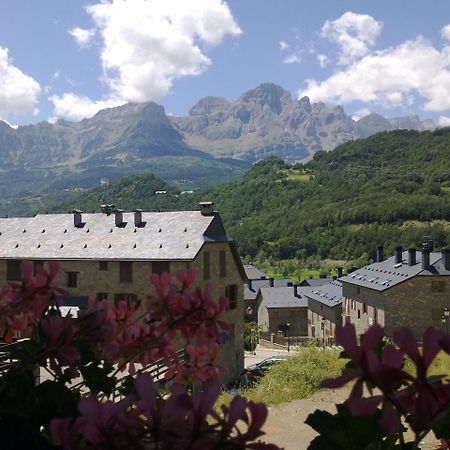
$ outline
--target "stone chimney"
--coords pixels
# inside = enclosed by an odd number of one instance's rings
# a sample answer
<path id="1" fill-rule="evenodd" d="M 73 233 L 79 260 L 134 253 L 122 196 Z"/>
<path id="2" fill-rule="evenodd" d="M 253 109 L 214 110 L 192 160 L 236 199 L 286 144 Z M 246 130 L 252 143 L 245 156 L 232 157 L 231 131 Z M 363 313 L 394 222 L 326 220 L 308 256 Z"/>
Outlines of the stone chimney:
<path id="1" fill-rule="evenodd" d="M 208 216 L 213 215 L 214 211 L 214 203 L 212 202 L 201 202 L 199 203 L 200 211 L 202 216 Z"/>
<path id="2" fill-rule="evenodd" d="M 416 260 L 416 250 L 415 248 L 411 248 L 409 249 L 408 250 L 408 265 L 411 266 L 415 265 L 417 261 Z"/>
<path id="3" fill-rule="evenodd" d="M 384 249 L 382 245 L 378 245 L 376 249 L 376 262 L 382 262 L 384 259 Z"/>
<path id="4" fill-rule="evenodd" d="M 269 283 L 270 287 L 274 287 L 274 278 L 272 277 L 269 278 Z"/>
<path id="5" fill-rule="evenodd" d="M 118 209 L 114 212 L 115 216 L 115 226 L 118 227 L 123 227 L 124 225 L 123 214 L 123 210 L 120 210 Z"/>
<path id="6" fill-rule="evenodd" d="M 402 263 L 403 259 L 402 254 L 402 248 L 401 246 L 397 246 L 395 249 L 394 253 L 395 259 L 395 264 L 397 264 Z"/>
<path id="7" fill-rule="evenodd" d="M 252 279 L 249 279 L 249 281 L 248 286 L 251 291 L 252 289 Z"/>
<path id="8" fill-rule="evenodd" d="M 297 297 L 298 297 L 298 286 L 295 282 L 293 285 L 294 292 L 294 296 Z"/>
<path id="9" fill-rule="evenodd" d="M 343 275 L 343 268 L 341 267 L 337 267 L 337 278 L 341 278 Z"/>
<path id="10" fill-rule="evenodd" d="M 103 213 L 109 216 L 114 210 L 114 205 L 112 204 L 102 204 L 100 206 L 102 213 Z"/>
<path id="11" fill-rule="evenodd" d="M 134 212 L 134 223 L 135 227 L 143 227 L 145 223 L 142 220 L 142 212 L 144 212 L 140 209 L 136 209 Z"/>
<path id="12" fill-rule="evenodd" d="M 424 270 L 428 270 L 430 267 L 430 254 L 431 252 L 429 248 L 423 248 L 422 251 L 422 269 Z"/>
<path id="13" fill-rule="evenodd" d="M 81 228 L 85 225 L 84 224 L 82 221 L 82 211 L 80 210 L 73 210 L 74 218 L 74 226 L 77 228 Z"/>

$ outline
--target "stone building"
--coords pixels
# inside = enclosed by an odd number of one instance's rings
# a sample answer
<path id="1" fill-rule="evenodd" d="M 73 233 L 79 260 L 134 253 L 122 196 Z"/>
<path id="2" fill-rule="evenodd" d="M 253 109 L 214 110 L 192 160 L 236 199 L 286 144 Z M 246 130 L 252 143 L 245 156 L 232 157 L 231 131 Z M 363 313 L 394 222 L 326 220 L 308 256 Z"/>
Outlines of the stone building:
<path id="1" fill-rule="evenodd" d="M 334 280 L 327 284 L 310 288 L 304 290 L 304 295 L 308 301 L 308 336 L 326 345 L 335 344 L 335 331 L 336 325 L 342 325 L 342 283 L 338 280 Z"/>
<path id="2" fill-rule="evenodd" d="M 448 331 L 447 319 L 444 314 L 445 310 L 450 307 L 450 251 L 433 252 L 431 247 L 425 245 L 421 252 L 413 248 L 403 251 L 401 247 L 396 247 L 394 255 L 384 260 L 382 247 L 377 247 L 377 262 L 357 270 L 341 278 L 344 299 L 343 314 L 345 318 L 355 324 L 356 330 L 359 335 L 365 332 L 371 324 L 378 323 L 384 327 L 387 335 L 392 336 L 394 330 L 402 326 L 410 327 L 417 337 L 421 336 L 426 328 L 432 325 L 436 327 L 442 327 Z"/>
<path id="3" fill-rule="evenodd" d="M 307 319 L 308 303 L 300 288 L 295 283 L 291 286 L 287 287 L 263 287 L 259 289 L 256 299 L 258 325 L 262 333 L 270 333 L 275 334 L 280 331 L 285 332 L 286 328 L 291 337 L 306 337 L 308 332 Z"/>
<path id="4" fill-rule="evenodd" d="M 221 350 L 221 363 L 230 369 L 227 380 L 235 379 L 243 369 L 243 285 L 246 280 L 245 272 L 233 241 L 228 238 L 218 213 L 214 211 L 211 204 L 201 204 L 201 211 L 163 212 L 147 212 L 137 211 L 133 213 L 108 210 L 104 213 L 88 214 L 77 211 L 72 214 L 39 215 L 29 218 L 16 218 L 0 219 L 0 284 L 20 280 L 20 261 L 27 260 L 39 265 L 51 260 L 60 261 L 60 270 L 55 283 L 69 292 L 68 305 L 86 297 L 107 298 L 114 300 L 132 298 L 141 298 L 152 293 L 149 274 L 167 272 L 174 276 L 180 270 L 191 268 L 197 273 L 197 284 L 211 283 L 214 288 L 214 296 L 218 299 L 222 294 L 230 298 L 230 306 L 224 318 L 231 326 L 231 331 Z"/>

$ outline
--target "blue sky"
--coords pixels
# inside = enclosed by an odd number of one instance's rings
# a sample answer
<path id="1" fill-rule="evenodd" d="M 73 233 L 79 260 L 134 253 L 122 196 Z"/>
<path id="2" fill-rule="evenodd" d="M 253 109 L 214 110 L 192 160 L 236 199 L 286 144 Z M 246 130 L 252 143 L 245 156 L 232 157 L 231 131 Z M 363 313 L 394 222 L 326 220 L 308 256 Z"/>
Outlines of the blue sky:
<path id="1" fill-rule="evenodd" d="M 270 81 L 279 84 L 297 97 L 308 95 L 312 101 L 323 101 L 328 104 L 341 104 L 349 114 L 359 117 L 372 111 L 391 117 L 416 113 L 422 118 L 431 118 L 443 125 L 450 125 L 450 5 L 448 1 L 401 0 L 314 0 L 116 0 L 106 1 L 16 0 L 3 3 L 0 18 L 0 118 L 14 125 L 63 118 L 75 120 L 91 116 L 100 109 L 130 101 L 155 101 L 164 105 L 168 114 L 183 115 L 203 96 L 212 95 L 233 99 L 262 82 Z"/>

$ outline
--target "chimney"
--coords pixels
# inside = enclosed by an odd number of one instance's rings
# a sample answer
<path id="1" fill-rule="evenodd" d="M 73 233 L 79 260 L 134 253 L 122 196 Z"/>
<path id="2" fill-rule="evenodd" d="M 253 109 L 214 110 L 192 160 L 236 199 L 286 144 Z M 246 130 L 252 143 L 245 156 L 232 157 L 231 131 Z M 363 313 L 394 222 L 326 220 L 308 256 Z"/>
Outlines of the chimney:
<path id="1" fill-rule="evenodd" d="M 102 213 L 103 213 L 109 216 L 114 210 L 114 205 L 112 204 L 102 204 L 100 206 Z"/>
<path id="2" fill-rule="evenodd" d="M 201 202 L 199 203 L 200 211 L 202 216 L 208 216 L 213 215 L 214 209 L 214 203 L 212 202 Z"/>
<path id="3" fill-rule="evenodd" d="M 423 248 L 422 251 L 422 269 L 424 270 L 428 270 L 430 267 L 430 249 L 428 248 Z"/>
<path id="4" fill-rule="evenodd" d="M 142 220 L 142 210 L 140 209 L 136 209 L 134 212 L 134 223 L 135 227 L 142 227 L 144 226 L 144 222 Z"/>
<path id="5" fill-rule="evenodd" d="M 408 251 L 408 265 L 411 266 L 415 265 L 417 261 L 416 260 L 416 249 L 414 248 L 409 248 Z"/>
<path id="6" fill-rule="evenodd" d="M 402 248 L 401 246 L 397 246 L 395 249 L 394 255 L 395 257 L 395 264 L 403 263 L 402 262 L 403 259 L 402 254 Z"/>
<path id="7" fill-rule="evenodd" d="M 378 245 L 376 249 L 376 262 L 382 262 L 384 259 L 384 249 L 382 245 Z"/>
<path id="8" fill-rule="evenodd" d="M 274 287 L 274 278 L 272 277 L 269 278 L 269 283 L 270 287 Z"/>
<path id="9" fill-rule="evenodd" d="M 357 268 L 353 266 L 348 269 L 348 274 L 349 274 L 356 271 L 357 269 Z"/>
<path id="10" fill-rule="evenodd" d="M 296 283 L 293 284 L 294 292 L 294 296 L 297 297 L 298 297 L 298 287 Z"/>
<path id="11" fill-rule="evenodd" d="M 442 252 L 442 258 L 445 269 L 445 270 L 450 271 L 450 249 L 443 249 Z"/>
<path id="12" fill-rule="evenodd" d="M 337 278 L 341 278 L 343 275 L 343 268 L 341 267 L 337 267 Z"/>
<path id="13" fill-rule="evenodd" d="M 120 210 L 118 209 L 114 212 L 115 216 L 115 226 L 118 227 L 123 227 L 124 222 L 123 219 L 123 210 Z"/>
<path id="14" fill-rule="evenodd" d="M 248 286 L 251 291 L 252 289 L 252 279 L 249 279 L 249 281 Z"/>
<path id="15" fill-rule="evenodd" d="M 80 210 L 73 210 L 74 218 L 74 226 L 77 228 L 81 228 L 85 225 L 84 224 L 82 221 L 82 211 Z"/>

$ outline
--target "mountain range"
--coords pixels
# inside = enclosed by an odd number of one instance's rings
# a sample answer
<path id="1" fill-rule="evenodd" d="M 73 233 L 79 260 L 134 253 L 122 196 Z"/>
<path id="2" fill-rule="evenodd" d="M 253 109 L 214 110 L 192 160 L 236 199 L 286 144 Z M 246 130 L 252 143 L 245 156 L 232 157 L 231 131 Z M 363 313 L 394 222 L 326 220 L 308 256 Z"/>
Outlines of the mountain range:
<path id="1" fill-rule="evenodd" d="M 356 121 L 346 115 L 341 106 L 329 107 L 322 103 L 311 103 L 307 97 L 295 101 L 289 92 L 272 83 L 264 83 L 246 92 L 234 101 L 218 97 L 205 97 L 193 106 L 186 117 L 167 116 L 162 106 L 152 102 L 128 104 L 100 111 L 94 117 L 76 122 L 58 120 L 54 125 L 46 122 L 14 128 L 0 120 L 0 213 L 16 214 L 19 205 L 28 204 L 18 212 L 25 213 L 36 206 L 47 206 L 49 196 L 56 196 L 55 202 L 70 198 L 71 192 L 97 185 L 101 178 L 117 179 L 130 174 L 150 171 L 188 190 L 220 182 L 243 174 L 251 164 L 268 156 L 277 156 L 288 162 L 305 161 L 318 151 L 332 149 L 341 143 L 370 135 L 380 131 L 404 128 L 419 130 L 431 129 L 435 125 L 430 121 L 422 121 L 416 116 L 392 119 L 373 114 Z"/>

